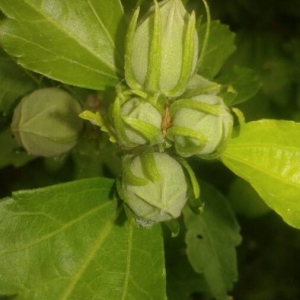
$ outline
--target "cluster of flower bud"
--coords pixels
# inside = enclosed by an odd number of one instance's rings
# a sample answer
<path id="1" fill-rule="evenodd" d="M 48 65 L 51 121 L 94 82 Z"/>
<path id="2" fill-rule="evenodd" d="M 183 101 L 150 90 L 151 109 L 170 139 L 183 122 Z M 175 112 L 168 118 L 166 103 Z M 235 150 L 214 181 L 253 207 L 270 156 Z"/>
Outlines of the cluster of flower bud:
<path id="1" fill-rule="evenodd" d="M 198 35 L 197 34 L 194 13 L 190 14 L 185 10 L 181 0 L 165 0 L 158 3 L 154 0 L 154 4 L 140 21 L 138 8 L 134 14 L 128 30 L 125 59 L 125 85 L 119 86 L 116 98 L 109 108 L 107 115 L 103 116 L 89 112 L 84 112 L 81 116 L 100 126 L 103 130 L 108 132 L 111 140 L 117 143 L 124 149 L 130 150 L 138 149 L 138 155 L 128 154 L 123 158 L 124 170 L 118 186 L 119 194 L 136 217 L 137 222 L 144 226 L 178 217 L 187 200 L 188 186 L 191 181 L 191 169 L 187 172 L 190 177 L 190 181 L 183 170 L 182 164 L 167 154 L 169 148 L 174 146 L 177 156 L 186 158 L 194 155 L 208 159 L 217 157 L 224 148 L 231 135 L 233 120 L 232 116 L 222 99 L 218 96 L 219 86 L 203 78 L 197 74 L 199 63 Z"/>

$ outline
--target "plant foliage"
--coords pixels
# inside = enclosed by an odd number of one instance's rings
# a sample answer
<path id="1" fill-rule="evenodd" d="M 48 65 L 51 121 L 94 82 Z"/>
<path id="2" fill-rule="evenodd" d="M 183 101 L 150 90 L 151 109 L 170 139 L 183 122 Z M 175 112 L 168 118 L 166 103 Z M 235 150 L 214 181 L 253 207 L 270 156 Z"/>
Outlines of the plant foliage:
<path id="1" fill-rule="evenodd" d="M 293 0 L 283 5 L 280 1 L 208 1 L 184 0 L 112 0 L 108 1 L 86 0 L 0 0 L 0 223 L 0 299 L 32 300 L 51 299 L 177 300 L 276 299 L 300 299 L 299 266 L 293 258 L 300 254 L 300 228 L 300 62 L 299 1 Z M 26 140 L 12 136 L 11 125 L 19 104 L 34 95 L 35 90 L 64 90 L 82 111 L 80 117 L 87 120 L 72 137 L 75 147 L 54 157 L 36 156 L 26 152 Z M 31 115 L 39 106 L 22 111 L 18 119 L 30 124 L 40 116 L 40 124 L 30 127 L 36 134 L 47 122 L 42 112 Z M 61 128 L 48 123 L 46 134 L 50 145 L 58 146 L 54 133 L 61 134 Z M 47 108 L 47 114 L 60 122 L 65 118 L 57 113 L 61 100 L 52 94 L 57 104 Z M 206 145 L 212 145 L 210 153 L 201 153 Z M 176 85 L 165 89 L 162 85 L 171 83 Z M 69 123 L 69 132 L 73 132 L 74 124 Z M 36 148 L 37 137 L 30 141 Z M 167 56 L 160 46 L 168 50 Z"/>

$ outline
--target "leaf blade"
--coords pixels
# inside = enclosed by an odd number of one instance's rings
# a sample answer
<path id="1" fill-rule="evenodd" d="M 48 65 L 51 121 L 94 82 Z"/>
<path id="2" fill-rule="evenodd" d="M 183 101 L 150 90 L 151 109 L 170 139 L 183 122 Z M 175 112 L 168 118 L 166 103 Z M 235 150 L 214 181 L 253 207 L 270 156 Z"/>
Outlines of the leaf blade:
<path id="1" fill-rule="evenodd" d="M 235 248 L 241 241 L 238 224 L 225 198 L 216 190 L 213 187 L 201 182 L 202 199 L 205 203 L 204 212 L 199 215 L 194 214 L 191 210 L 187 209 L 184 212 L 184 219 L 187 229 L 186 239 L 187 249 L 187 255 L 190 262 L 195 271 L 203 275 L 212 295 L 217 299 L 227 299 L 227 292 L 232 289 L 234 283 L 237 279 L 237 266 Z"/>
<path id="2" fill-rule="evenodd" d="M 18 192 L 13 194 L 13 198 L 8 198 L 0 201 L 1 229 L 1 234 L 4 238 L 0 247 L 0 262 L 2 273 L 0 277 L 0 294 L 18 294 L 17 299 L 100 299 L 142 299 L 165 299 L 165 278 L 162 236 L 159 225 L 150 230 L 144 230 L 133 227 L 126 221 L 123 213 L 116 200 L 111 198 L 112 180 L 97 178 L 92 178 L 35 190 Z"/>
<path id="3" fill-rule="evenodd" d="M 30 73 L 26 73 L 26 71 L 15 64 L 11 57 L 9 57 L 0 47 L 0 111 L 6 116 L 10 115 L 15 104 L 17 99 L 21 96 L 30 91 L 34 89 L 39 87 L 40 85 L 37 79 L 33 77 Z"/>
<path id="4" fill-rule="evenodd" d="M 204 54 L 203 60 L 201 64 L 199 69 L 198 74 L 208 79 L 212 79 L 218 74 L 227 58 L 234 52 L 236 48 L 234 42 L 235 34 L 231 32 L 227 26 L 222 24 L 218 21 L 211 22 L 210 35 L 208 41 L 207 47 Z M 201 49 L 201 44 L 204 38 L 206 28 L 206 24 L 202 24 L 199 30 L 199 37 L 200 45 L 199 49 Z"/>
<path id="5" fill-rule="evenodd" d="M 220 92 L 219 96 L 223 98 L 224 102 L 229 106 L 233 106 L 241 103 L 246 101 L 253 96 L 258 92 L 261 85 L 256 72 L 250 69 L 238 67 L 239 66 L 235 66 L 231 71 L 226 71 L 217 79 L 218 83 L 222 84 L 221 94 Z"/>
<path id="6" fill-rule="evenodd" d="M 221 156 L 223 163 L 235 173 L 250 183 L 266 203 L 269 206 L 277 212 L 289 225 L 300 228 L 300 207 L 299 203 L 300 185 L 300 144 L 299 140 L 300 124 L 290 121 L 268 120 L 262 120 L 248 123 L 243 126 L 240 136 L 229 142 L 228 147 Z"/>
<path id="7" fill-rule="evenodd" d="M 122 37 L 126 28 L 123 18 L 123 10 L 121 4 L 118 0 L 109 1 L 101 4 L 95 0 L 83 1 L 77 1 L 75 6 L 72 0 L 58 1 L 32 1 L 26 0 L 21 2 L 15 0 L 11 1 L 1 1 L 0 7 L 9 18 L 1 23 L 0 38 L 4 49 L 18 58 L 18 62 L 25 67 L 49 77 L 66 83 L 88 88 L 101 89 L 108 85 L 114 85 L 119 81 L 119 77 L 123 72 L 120 67 L 122 63 Z M 115 41 L 121 39 L 120 43 Z"/>

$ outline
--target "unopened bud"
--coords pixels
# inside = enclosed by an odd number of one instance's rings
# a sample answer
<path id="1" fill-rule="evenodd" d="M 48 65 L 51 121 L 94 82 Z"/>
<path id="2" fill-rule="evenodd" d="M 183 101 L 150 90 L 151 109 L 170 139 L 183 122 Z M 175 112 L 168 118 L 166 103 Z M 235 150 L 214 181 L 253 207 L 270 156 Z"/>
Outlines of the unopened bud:
<path id="1" fill-rule="evenodd" d="M 176 149 L 177 153 L 183 157 L 187 157 L 195 155 L 205 158 L 213 157 L 221 151 L 230 137 L 232 130 L 233 122 L 233 118 L 228 109 L 221 98 L 217 96 L 209 94 L 205 95 L 204 94 L 188 99 L 177 100 L 170 105 L 170 113 L 172 126 L 167 133 L 167 137 L 173 141 Z"/>
<path id="2" fill-rule="evenodd" d="M 18 143 L 24 147 L 28 153 L 38 156 L 50 157 L 60 155 L 68 151 L 75 146 L 80 131 L 82 127 L 82 120 L 77 116 L 81 111 L 81 107 L 75 99 L 65 91 L 55 88 L 47 88 L 38 90 L 23 98 L 14 111 L 11 127 L 13 133 Z"/>
<path id="3" fill-rule="evenodd" d="M 149 92 L 155 93 L 159 91 L 165 95 L 171 97 L 175 97 L 182 94 L 191 77 L 194 73 L 198 58 L 198 38 L 195 26 L 195 14 L 189 15 L 180 0 L 165 0 L 153 6 L 142 20 L 138 24 L 138 9 L 134 15 L 128 31 L 125 65 L 125 77 L 128 85 L 133 89 L 143 89 Z"/>
<path id="4" fill-rule="evenodd" d="M 134 157 L 129 155 L 124 157 L 123 162 L 124 169 L 118 189 L 121 197 L 134 214 L 138 223 L 142 226 L 150 226 L 155 223 L 165 221 L 176 218 L 180 215 L 181 211 L 187 200 L 187 182 L 181 165 L 174 159 L 165 153 L 147 153 Z"/>
<path id="5" fill-rule="evenodd" d="M 132 147 L 140 145 L 155 145 L 163 142 L 164 140 L 161 127 L 162 125 L 162 115 L 155 106 L 146 100 L 139 97 L 134 97 L 128 100 L 122 100 L 117 97 L 111 108 L 110 113 L 111 125 L 115 133 L 117 142 L 121 145 L 124 146 Z"/>

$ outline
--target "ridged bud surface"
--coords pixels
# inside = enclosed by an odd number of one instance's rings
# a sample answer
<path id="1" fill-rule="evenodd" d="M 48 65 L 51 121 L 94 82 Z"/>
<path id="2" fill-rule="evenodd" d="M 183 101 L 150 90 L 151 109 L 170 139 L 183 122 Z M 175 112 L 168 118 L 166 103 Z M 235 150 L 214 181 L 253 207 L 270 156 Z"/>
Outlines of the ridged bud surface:
<path id="1" fill-rule="evenodd" d="M 124 102 L 117 98 L 114 103 L 111 112 L 112 125 L 115 131 L 117 137 L 117 141 L 120 145 L 125 146 L 132 147 L 140 145 L 155 145 L 163 142 L 164 140 L 161 128 L 162 124 L 162 115 L 151 103 L 144 99 L 138 97 L 134 97 Z"/>
<path id="2" fill-rule="evenodd" d="M 127 39 L 126 63 L 125 68 L 126 80 L 130 87 L 134 89 L 140 88 L 151 92 L 155 92 L 159 91 L 168 96 L 178 96 L 183 92 L 189 80 L 193 74 L 198 58 L 198 38 L 195 27 L 195 14 L 189 15 L 180 0 L 166 0 L 154 5 L 140 22 L 136 26 L 137 18 L 137 12 L 133 19 Z"/>
<path id="3" fill-rule="evenodd" d="M 176 218 L 180 215 L 181 211 L 187 200 L 187 184 L 184 172 L 180 164 L 168 155 L 164 153 L 153 153 L 149 158 L 149 154 L 132 157 L 128 156 L 124 158 L 124 170 L 119 189 L 119 193 L 125 202 L 135 215 L 138 223 L 143 226 L 150 226 L 155 223 L 165 221 Z"/>
<path id="4" fill-rule="evenodd" d="M 23 146 L 28 153 L 37 156 L 41 156 L 48 157 L 60 155 L 72 149 L 75 145 L 80 131 L 82 127 L 82 120 L 77 116 L 81 111 L 81 107 L 76 99 L 64 91 L 56 88 L 47 88 L 38 90 L 23 98 L 14 111 L 11 127 L 13 133 L 18 143 Z"/>
<path id="5" fill-rule="evenodd" d="M 223 101 L 220 97 L 213 95 L 201 95 L 191 98 L 193 99 L 184 99 L 175 101 L 171 106 L 170 110 L 172 126 L 167 133 L 168 138 L 172 140 L 174 143 L 177 153 L 183 157 L 188 157 L 194 155 L 204 157 L 218 153 L 222 148 L 230 137 L 232 130 L 233 122 L 233 118 Z"/>

